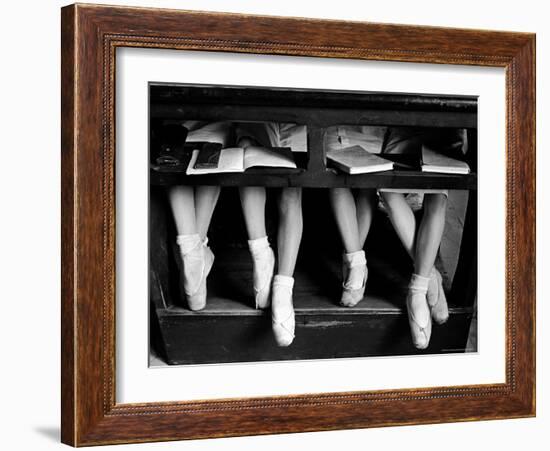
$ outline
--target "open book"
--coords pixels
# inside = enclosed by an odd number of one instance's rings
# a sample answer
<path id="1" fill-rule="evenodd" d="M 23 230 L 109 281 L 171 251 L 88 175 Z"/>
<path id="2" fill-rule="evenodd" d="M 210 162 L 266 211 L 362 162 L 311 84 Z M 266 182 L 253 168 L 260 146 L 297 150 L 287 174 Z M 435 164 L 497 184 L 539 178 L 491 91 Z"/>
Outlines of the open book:
<path id="1" fill-rule="evenodd" d="M 196 165 L 201 150 L 195 149 L 192 154 L 186 173 L 188 175 L 214 174 L 223 173 L 241 173 L 252 167 L 256 167 L 297 168 L 292 152 L 289 148 L 268 148 L 256 146 L 250 146 L 245 148 L 237 147 L 227 148 L 219 150 L 219 156 L 216 158 L 211 155 L 208 156 L 208 161 L 213 161 L 217 160 L 217 164 L 200 165 Z"/>
<path id="2" fill-rule="evenodd" d="M 422 152 L 421 171 L 426 172 L 444 173 L 453 174 L 469 174 L 470 169 L 467 163 L 436 152 L 422 145 Z"/>
<path id="3" fill-rule="evenodd" d="M 327 160 L 334 166 L 345 173 L 352 174 L 359 174 L 386 171 L 393 169 L 393 162 L 392 162 L 369 152 L 360 146 L 356 145 L 340 150 L 332 151 L 327 154 Z"/>

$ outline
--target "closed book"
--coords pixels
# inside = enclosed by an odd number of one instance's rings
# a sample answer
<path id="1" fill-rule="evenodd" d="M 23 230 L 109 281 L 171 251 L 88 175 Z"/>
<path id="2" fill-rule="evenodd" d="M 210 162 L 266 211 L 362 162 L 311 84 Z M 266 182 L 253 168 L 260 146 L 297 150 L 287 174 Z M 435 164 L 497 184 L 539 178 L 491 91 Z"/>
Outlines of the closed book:
<path id="1" fill-rule="evenodd" d="M 388 171 L 393 169 L 393 162 L 369 152 L 360 146 L 356 145 L 340 150 L 332 151 L 327 154 L 327 160 L 329 160 L 330 164 L 342 171 L 349 174 L 359 174 L 377 172 Z"/>
<path id="2" fill-rule="evenodd" d="M 466 162 L 447 156 L 441 153 L 436 152 L 425 146 L 422 146 L 422 159 L 421 170 L 424 172 L 458 174 L 467 174 L 470 172 L 470 168 Z"/>

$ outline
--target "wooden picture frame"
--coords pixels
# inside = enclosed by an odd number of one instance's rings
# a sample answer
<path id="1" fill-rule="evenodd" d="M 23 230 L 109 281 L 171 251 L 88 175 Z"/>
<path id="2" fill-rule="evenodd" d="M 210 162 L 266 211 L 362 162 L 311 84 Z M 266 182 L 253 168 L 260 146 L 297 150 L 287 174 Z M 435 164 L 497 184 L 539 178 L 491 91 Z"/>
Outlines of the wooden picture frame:
<path id="1" fill-rule="evenodd" d="M 533 34 L 229 14 L 75 4 L 62 8 L 62 377 L 62 442 L 75 446 L 219 437 L 524 417 L 535 416 L 535 38 Z M 275 397 L 121 404 L 115 400 L 115 181 L 114 174 L 115 142 L 114 126 L 115 52 L 118 47 L 135 47 L 304 56 L 501 67 L 506 69 L 506 194 L 506 257 L 506 382 L 501 384 L 388 390 Z"/>

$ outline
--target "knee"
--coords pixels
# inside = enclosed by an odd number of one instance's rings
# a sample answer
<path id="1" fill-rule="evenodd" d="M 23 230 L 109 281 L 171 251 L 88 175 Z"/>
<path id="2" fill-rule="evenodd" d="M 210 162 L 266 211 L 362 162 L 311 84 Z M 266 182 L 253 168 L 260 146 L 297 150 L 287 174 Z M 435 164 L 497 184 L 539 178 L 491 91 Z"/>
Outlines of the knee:
<path id="1" fill-rule="evenodd" d="M 447 203 L 447 197 L 443 194 L 426 194 L 424 197 L 423 208 L 425 214 L 430 215 L 441 215 L 445 214 Z"/>
<path id="2" fill-rule="evenodd" d="M 281 192 L 279 200 L 279 211 L 281 215 L 296 214 L 301 212 L 302 196 L 302 192 L 301 188 L 284 188 Z"/>
<path id="3" fill-rule="evenodd" d="M 399 193 L 381 192 L 380 194 L 384 204 L 386 208 L 390 214 L 394 212 L 398 209 L 400 205 L 403 201 L 403 194 Z"/>

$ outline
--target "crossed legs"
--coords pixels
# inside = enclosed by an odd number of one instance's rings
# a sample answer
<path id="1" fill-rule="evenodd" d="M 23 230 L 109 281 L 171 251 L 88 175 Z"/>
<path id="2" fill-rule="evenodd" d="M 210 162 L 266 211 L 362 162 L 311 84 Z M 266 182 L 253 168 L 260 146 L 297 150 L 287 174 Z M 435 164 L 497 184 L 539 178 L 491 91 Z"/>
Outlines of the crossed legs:
<path id="1" fill-rule="evenodd" d="M 441 282 L 441 275 L 435 270 L 434 265 L 444 229 L 447 199 L 446 195 L 438 193 L 425 194 L 423 206 L 423 216 L 418 228 L 414 215 L 403 194 L 399 193 L 381 192 L 382 197 L 387 207 L 390 220 L 400 240 L 414 262 L 414 273 L 411 278 L 407 300 L 410 327 L 414 345 L 420 349 L 426 348 L 429 343 L 431 332 L 431 316 L 437 323 L 444 323 L 448 317 L 448 310 Z"/>
<path id="2" fill-rule="evenodd" d="M 407 203 L 404 195 L 400 193 L 382 192 L 381 195 L 387 207 L 390 220 L 400 240 L 414 263 L 415 274 L 428 278 L 435 262 L 444 229 L 447 198 L 444 194 L 424 194 L 423 216 L 417 231 L 416 219 L 411 208 Z"/>
<path id="3" fill-rule="evenodd" d="M 330 201 L 335 218 L 343 243 L 346 254 L 362 250 L 366 240 L 372 221 L 376 200 L 376 190 L 372 189 L 364 189 L 358 190 L 355 197 L 350 188 L 334 188 L 329 190 Z"/>

